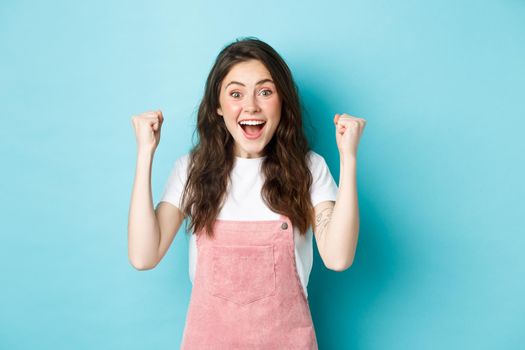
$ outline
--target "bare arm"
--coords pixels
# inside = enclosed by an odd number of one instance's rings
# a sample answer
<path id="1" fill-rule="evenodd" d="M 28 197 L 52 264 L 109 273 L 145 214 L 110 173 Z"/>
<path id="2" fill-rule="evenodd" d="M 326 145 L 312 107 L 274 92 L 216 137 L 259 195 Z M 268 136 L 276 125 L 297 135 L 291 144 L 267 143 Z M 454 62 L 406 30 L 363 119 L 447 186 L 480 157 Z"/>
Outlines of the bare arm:
<path id="1" fill-rule="evenodd" d="M 132 265 L 139 270 L 148 269 L 155 267 L 159 260 L 160 232 L 159 223 L 155 212 L 153 208 L 153 203 L 151 189 L 151 174 L 153 154 L 139 152 L 137 158 L 137 162 L 129 212 L 128 227 L 128 251 L 129 259 Z"/>
<path id="2" fill-rule="evenodd" d="M 154 211 L 153 208 L 150 182 L 151 168 L 151 159 L 147 155 L 139 156 L 137 162 L 137 167 L 130 207 L 128 229 L 128 247 L 129 259 L 131 263 L 136 269 L 143 270 L 152 269 L 162 260 L 179 229 L 184 219 L 182 212 L 177 207 L 170 203 L 166 202 L 160 202 Z"/>
<path id="3" fill-rule="evenodd" d="M 357 149 L 360 138 L 367 121 L 344 113 L 335 115 L 334 120 L 336 127 L 336 140 L 340 155 L 340 177 L 336 202 L 330 201 L 319 203 L 315 208 L 316 222 L 314 226 L 314 232 L 319 251 L 325 265 L 329 268 L 336 271 L 343 271 L 351 266 L 354 260 L 358 239 L 360 222 L 358 202 L 356 173 Z"/>
<path id="4" fill-rule="evenodd" d="M 349 158 L 341 159 L 340 180 L 336 202 L 330 201 L 326 201 L 318 204 L 315 208 L 316 221 L 314 227 L 314 232 L 320 255 L 326 267 L 335 271 L 343 271 L 349 268 L 353 262 L 357 245 L 359 230 L 359 212 L 357 191 L 356 184 L 356 163 L 355 159 Z"/>
<path id="5" fill-rule="evenodd" d="M 160 112 L 147 112 L 132 118 L 137 137 L 138 145 L 137 160 L 135 176 L 131 197 L 128 222 L 128 257 L 131 264 L 138 270 L 145 270 L 154 268 L 160 261 L 167 251 L 183 220 L 183 216 L 180 210 L 170 203 L 161 202 L 154 211 L 151 187 L 151 175 L 154 152 L 160 138 L 160 126 L 162 122 L 162 116 Z"/>

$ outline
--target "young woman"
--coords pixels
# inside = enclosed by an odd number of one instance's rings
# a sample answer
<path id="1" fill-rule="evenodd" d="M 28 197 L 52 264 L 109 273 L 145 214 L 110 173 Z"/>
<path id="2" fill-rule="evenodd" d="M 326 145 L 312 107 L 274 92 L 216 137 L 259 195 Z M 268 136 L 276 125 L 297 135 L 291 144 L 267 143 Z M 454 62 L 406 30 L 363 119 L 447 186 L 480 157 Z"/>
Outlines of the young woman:
<path id="1" fill-rule="evenodd" d="M 359 215 L 356 186 L 356 158 L 357 148 L 366 120 L 345 114 L 334 114 L 335 135 L 340 157 L 340 180 L 338 188 L 323 157 L 310 150 L 304 133 L 299 97 L 289 68 L 277 52 L 263 41 L 252 37 L 234 41 L 221 50 L 209 74 L 197 117 L 198 145 L 176 161 L 157 207 L 153 209 L 150 181 L 152 158 L 159 143 L 161 127 L 164 119 L 161 111 L 146 112 L 132 118 L 138 145 L 137 165 L 129 216 L 129 260 L 136 269 L 151 269 L 161 261 L 185 217 L 190 219 L 190 275 L 193 285 L 181 349 L 317 349 L 317 342 L 307 297 L 307 283 L 312 264 L 312 238 L 314 234 L 321 258 L 329 269 L 340 271 L 347 269 L 353 262 L 359 230 Z"/>

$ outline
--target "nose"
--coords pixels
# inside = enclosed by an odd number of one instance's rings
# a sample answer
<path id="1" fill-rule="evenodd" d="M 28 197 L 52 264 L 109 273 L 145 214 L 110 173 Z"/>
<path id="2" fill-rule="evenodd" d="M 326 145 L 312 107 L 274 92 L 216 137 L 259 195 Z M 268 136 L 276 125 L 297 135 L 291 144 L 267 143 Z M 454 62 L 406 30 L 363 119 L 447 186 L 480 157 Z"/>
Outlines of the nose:
<path id="1" fill-rule="evenodd" d="M 245 108 L 244 108 L 247 113 L 253 113 L 258 112 L 260 111 L 257 102 L 256 98 L 252 95 L 248 97 L 247 97 L 246 101 Z"/>

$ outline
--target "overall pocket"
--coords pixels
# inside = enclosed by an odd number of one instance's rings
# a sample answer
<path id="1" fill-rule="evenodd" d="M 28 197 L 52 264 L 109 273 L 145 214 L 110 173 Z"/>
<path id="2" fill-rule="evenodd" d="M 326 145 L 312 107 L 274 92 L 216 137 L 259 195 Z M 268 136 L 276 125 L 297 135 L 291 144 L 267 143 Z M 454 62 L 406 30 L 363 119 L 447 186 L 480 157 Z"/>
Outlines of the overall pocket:
<path id="1" fill-rule="evenodd" d="M 211 247 L 212 267 L 211 272 L 210 291 L 211 295 L 228 300 L 240 305 L 247 304 L 270 296 L 274 294 L 276 287 L 276 280 L 274 250 L 274 245 L 231 245 L 227 246 L 213 245 Z"/>

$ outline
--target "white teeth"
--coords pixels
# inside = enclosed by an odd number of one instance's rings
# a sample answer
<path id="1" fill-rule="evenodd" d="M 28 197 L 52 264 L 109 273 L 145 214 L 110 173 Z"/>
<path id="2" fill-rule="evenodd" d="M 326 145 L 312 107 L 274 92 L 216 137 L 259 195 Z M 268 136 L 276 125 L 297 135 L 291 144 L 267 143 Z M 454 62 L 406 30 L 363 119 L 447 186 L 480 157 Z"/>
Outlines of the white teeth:
<path id="1" fill-rule="evenodd" d="M 241 125 L 260 125 L 266 123 L 263 121 L 255 121 L 245 120 L 238 123 Z"/>

